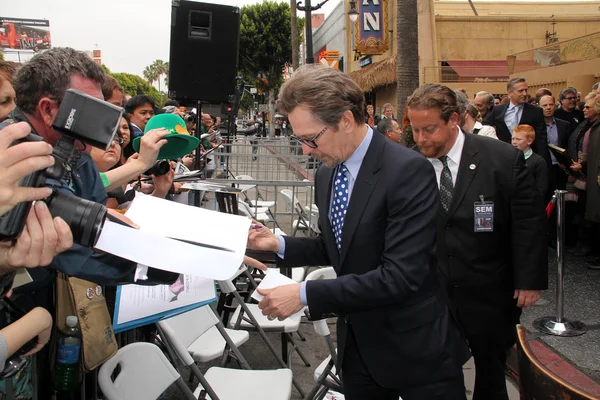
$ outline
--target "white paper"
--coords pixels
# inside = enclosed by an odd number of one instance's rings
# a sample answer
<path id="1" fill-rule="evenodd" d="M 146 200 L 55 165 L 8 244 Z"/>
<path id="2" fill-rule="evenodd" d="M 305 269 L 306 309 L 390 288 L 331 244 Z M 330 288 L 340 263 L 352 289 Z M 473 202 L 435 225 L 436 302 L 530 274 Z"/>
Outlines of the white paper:
<path id="1" fill-rule="evenodd" d="M 120 293 L 118 318 L 117 323 L 122 324 L 183 307 L 209 300 L 215 297 L 215 286 L 213 280 L 189 275 L 181 275 L 179 279 L 174 283 L 170 285 L 142 286 L 144 285 L 122 285 Z"/>
<path id="2" fill-rule="evenodd" d="M 246 248 L 248 231 L 251 221 L 244 217 L 206 210 L 148 196 L 142 196 L 135 199 L 126 215 L 140 227 L 139 231 L 107 220 L 95 248 L 141 264 L 168 271 L 218 280 L 228 280 L 238 269 L 242 263 Z M 225 248 L 225 251 L 182 242 L 174 239 L 188 240 L 204 244 Z"/>
<path id="3" fill-rule="evenodd" d="M 260 283 L 257 288 L 260 289 L 270 289 L 275 288 L 279 286 L 293 284 L 297 284 L 297 282 L 290 278 L 280 273 L 278 270 L 270 268 L 267 272 L 265 276 Z M 299 311 L 287 318 L 294 320 L 299 320 L 304 314 L 305 306 Z M 252 293 L 251 297 L 256 300 L 260 302 L 264 297 L 263 295 L 259 294 L 257 290 Z"/>
<path id="4" fill-rule="evenodd" d="M 262 280 L 258 286 L 259 289 L 271 289 L 279 286 L 291 284 L 297 284 L 297 282 L 290 278 L 280 273 L 277 269 L 269 268 L 267 271 L 265 276 Z M 257 292 L 259 291 L 254 291 L 251 297 L 259 302 L 265 297 Z"/>

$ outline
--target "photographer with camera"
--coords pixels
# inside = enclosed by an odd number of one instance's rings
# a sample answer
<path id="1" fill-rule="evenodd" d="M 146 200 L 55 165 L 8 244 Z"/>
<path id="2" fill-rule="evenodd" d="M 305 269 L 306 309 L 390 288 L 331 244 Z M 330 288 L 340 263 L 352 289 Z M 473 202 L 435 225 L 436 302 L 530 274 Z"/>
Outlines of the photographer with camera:
<path id="1" fill-rule="evenodd" d="M 13 121 L 24 121 L 30 124 L 34 133 L 42 137 L 48 143 L 54 146 L 63 135 L 51 126 L 57 114 L 59 106 L 68 88 L 78 90 L 99 99 L 103 99 L 101 88 L 105 75 L 103 69 L 84 53 L 68 48 L 53 48 L 36 55 L 17 72 L 14 81 L 14 85 L 17 98 L 17 107 L 12 114 Z M 137 264 L 109 254 L 99 254 L 88 248 L 75 244 L 72 248 L 54 259 L 51 266 L 69 275 L 101 284 L 133 283 Z M 73 167 L 71 173 L 67 174 L 61 187 L 57 189 L 100 204 L 105 204 L 107 195 L 97 169 L 88 154 L 82 151 Z M 148 279 L 137 283 L 148 284 L 172 283 L 179 275 L 150 268 L 147 275 Z M 41 277 L 49 286 L 54 276 L 50 270 L 44 269 L 48 277 Z"/>

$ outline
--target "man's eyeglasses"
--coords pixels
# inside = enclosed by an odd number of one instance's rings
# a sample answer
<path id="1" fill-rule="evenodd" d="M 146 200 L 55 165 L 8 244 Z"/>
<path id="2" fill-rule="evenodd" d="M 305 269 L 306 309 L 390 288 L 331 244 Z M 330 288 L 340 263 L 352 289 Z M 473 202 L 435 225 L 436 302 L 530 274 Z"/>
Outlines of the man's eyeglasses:
<path id="1" fill-rule="evenodd" d="M 304 144 L 311 148 L 315 149 L 319 147 L 316 143 L 316 140 L 320 138 L 328 129 L 327 125 L 317 134 L 311 139 L 300 138 L 300 137 L 293 135 L 290 136 L 290 138 L 301 144 Z"/>
<path id="2" fill-rule="evenodd" d="M 124 143 L 125 139 L 123 137 L 119 136 L 115 136 L 113 139 L 113 140 L 115 143 L 120 145 Z"/>
<path id="3" fill-rule="evenodd" d="M 571 101 L 577 98 L 575 97 L 566 97 L 565 100 Z"/>

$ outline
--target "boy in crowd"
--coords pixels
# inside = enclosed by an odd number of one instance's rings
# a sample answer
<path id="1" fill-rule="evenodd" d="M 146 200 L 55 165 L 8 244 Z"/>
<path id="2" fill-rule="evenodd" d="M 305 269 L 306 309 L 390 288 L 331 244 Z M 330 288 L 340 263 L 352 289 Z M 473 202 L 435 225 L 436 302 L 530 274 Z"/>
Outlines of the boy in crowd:
<path id="1" fill-rule="evenodd" d="M 530 146 L 535 140 L 535 130 L 529 125 L 518 125 L 514 130 L 512 136 L 512 145 L 522 151 L 525 157 L 526 164 L 533 174 L 539 191 L 544 199 L 548 188 L 548 175 L 547 166 L 543 158 L 533 152 Z"/>

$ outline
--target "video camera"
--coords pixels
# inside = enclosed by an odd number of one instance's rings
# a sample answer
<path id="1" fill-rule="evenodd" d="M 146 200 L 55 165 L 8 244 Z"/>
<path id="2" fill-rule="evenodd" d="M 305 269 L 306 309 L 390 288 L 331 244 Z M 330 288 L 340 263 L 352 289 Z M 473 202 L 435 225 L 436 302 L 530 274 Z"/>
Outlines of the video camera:
<path id="1" fill-rule="evenodd" d="M 54 192 L 45 200 L 53 217 L 62 217 L 70 227 L 73 235 L 74 242 L 86 247 L 94 247 L 102 229 L 107 212 L 105 207 L 101 204 L 90 201 L 56 190 L 61 187 L 63 180 L 70 181 L 71 175 L 79 157 L 73 154 L 80 150 L 75 145 L 76 140 L 104 150 L 109 148 L 116 133 L 123 113 L 123 109 L 73 89 L 67 89 L 52 127 L 62 133 L 62 137 L 53 149 L 54 165 L 43 170 L 39 170 L 22 179 L 19 186 L 28 187 L 50 186 Z M 0 218 L 0 240 L 14 240 L 22 233 L 32 202 L 24 202 L 19 204 Z M 16 142 L 37 141 L 43 140 L 39 135 L 30 134 L 25 138 Z"/>

